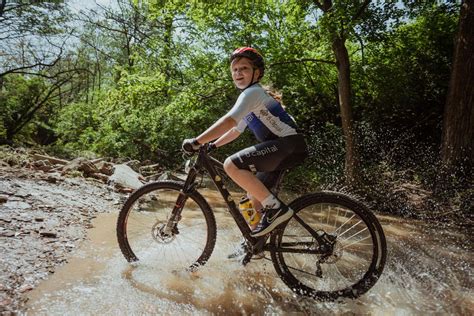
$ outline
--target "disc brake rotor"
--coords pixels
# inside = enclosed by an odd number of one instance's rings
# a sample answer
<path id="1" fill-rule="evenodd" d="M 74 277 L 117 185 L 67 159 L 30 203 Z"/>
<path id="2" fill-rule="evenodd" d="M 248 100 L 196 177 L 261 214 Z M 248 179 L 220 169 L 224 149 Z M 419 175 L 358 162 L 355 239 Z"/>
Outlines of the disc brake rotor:
<path id="1" fill-rule="evenodd" d="M 165 233 L 166 224 L 158 222 L 156 223 L 155 223 L 151 231 L 152 237 L 154 240 L 160 243 L 169 243 L 173 241 L 176 237 L 174 233 L 173 232 L 169 233 Z"/>

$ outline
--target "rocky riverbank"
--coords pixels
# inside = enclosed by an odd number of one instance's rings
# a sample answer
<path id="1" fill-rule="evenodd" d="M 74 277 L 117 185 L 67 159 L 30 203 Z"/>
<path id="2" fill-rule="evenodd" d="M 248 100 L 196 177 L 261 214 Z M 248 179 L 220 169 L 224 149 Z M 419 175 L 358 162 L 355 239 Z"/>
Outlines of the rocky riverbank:
<path id="1" fill-rule="evenodd" d="M 32 289 L 43 279 L 47 278 L 49 274 L 54 273 L 56 267 L 66 262 L 68 253 L 74 250 L 85 237 L 87 228 L 91 227 L 91 221 L 97 213 L 117 211 L 125 195 L 110 189 L 107 185 L 92 179 L 63 177 L 58 175 L 52 175 L 39 171 L 1 166 L 0 171 L 0 244 L 2 255 L 0 261 L 0 311 L 4 314 L 14 313 L 19 310 L 24 302 L 22 295 Z"/>
<path id="2" fill-rule="evenodd" d="M 24 294 L 31 290 L 41 281 L 53 273 L 58 266 L 67 262 L 68 255 L 86 238 L 86 230 L 91 227 L 91 221 L 99 213 L 118 211 L 129 193 L 145 179 L 143 175 L 135 171 L 127 164 L 119 164 L 105 161 L 101 159 L 92 160 L 81 158 L 70 161 L 59 159 L 41 154 L 14 150 L 2 150 L 0 157 L 0 247 L 1 251 L 0 266 L 0 313 L 4 315 L 15 314 L 22 310 L 25 301 Z M 138 171 L 138 165 L 133 168 Z"/>

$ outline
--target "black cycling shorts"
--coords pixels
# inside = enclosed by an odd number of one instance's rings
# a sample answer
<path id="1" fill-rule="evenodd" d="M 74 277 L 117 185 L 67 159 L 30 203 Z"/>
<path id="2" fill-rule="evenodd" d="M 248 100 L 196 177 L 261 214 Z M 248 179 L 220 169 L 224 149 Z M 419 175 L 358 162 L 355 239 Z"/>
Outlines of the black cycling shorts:
<path id="1" fill-rule="evenodd" d="M 244 149 L 230 156 L 231 161 L 240 169 L 245 169 L 257 173 L 257 177 L 265 184 L 267 188 L 272 189 L 282 171 L 294 167 L 302 162 L 308 155 L 307 145 L 302 134 L 288 136 L 266 141 Z"/>

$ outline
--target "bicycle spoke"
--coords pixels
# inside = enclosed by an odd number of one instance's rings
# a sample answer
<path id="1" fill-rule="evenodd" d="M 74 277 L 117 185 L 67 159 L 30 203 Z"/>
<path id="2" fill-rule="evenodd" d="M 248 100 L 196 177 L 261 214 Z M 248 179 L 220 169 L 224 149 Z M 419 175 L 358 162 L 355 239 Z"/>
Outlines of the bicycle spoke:
<path id="1" fill-rule="evenodd" d="M 346 239 L 341 240 L 341 242 L 343 242 L 352 238 L 359 235 L 365 231 L 367 231 L 367 228 L 365 228 L 357 232 L 351 236 L 346 238 Z"/>
<path id="2" fill-rule="evenodd" d="M 336 235 L 340 235 L 337 233 L 350 221 L 356 216 L 354 215 L 352 216 L 343 223 L 335 232 Z"/>
<path id="3" fill-rule="evenodd" d="M 215 243 L 215 221 L 207 204 L 199 203 L 191 193 L 179 214 L 174 214 L 176 202 L 182 191 L 182 183 L 171 181 L 162 181 L 147 185 L 150 189 L 135 193 L 129 198 L 131 202 L 126 204 L 119 217 L 118 232 L 119 243 L 122 251 L 126 258 L 132 261 L 138 260 L 150 263 L 154 266 L 159 263 L 157 267 L 162 269 L 179 268 L 186 269 L 198 262 L 205 262 L 210 255 Z M 173 222 L 170 230 L 167 226 L 172 216 L 180 219 L 176 227 Z M 205 200 L 200 196 L 201 201 Z"/>
<path id="4" fill-rule="evenodd" d="M 344 195 L 336 193 L 321 193 L 302 198 L 292 203 L 296 215 L 271 239 L 275 246 L 271 253 L 275 261 L 275 266 L 283 281 L 299 294 L 329 299 L 341 296 L 355 297 L 367 291 L 378 279 L 370 277 L 376 273 L 380 274 L 383 267 L 386 248 L 383 232 L 369 222 L 377 220 L 372 216 L 366 215 L 367 210 L 365 206 Z M 326 240 L 323 244 L 318 244 L 322 237 Z M 324 246 L 330 246 L 323 252 Z M 380 260 L 377 256 L 382 256 Z"/>

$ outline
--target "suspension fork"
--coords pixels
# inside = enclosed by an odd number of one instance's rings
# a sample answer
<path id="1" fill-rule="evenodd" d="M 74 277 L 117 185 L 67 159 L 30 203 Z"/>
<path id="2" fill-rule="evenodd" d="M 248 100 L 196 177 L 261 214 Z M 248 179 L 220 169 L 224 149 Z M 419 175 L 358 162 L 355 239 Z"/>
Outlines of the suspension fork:
<path id="1" fill-rule="evenodd" d="M 182 190 L 179 194 L 175 204 L 166 225 L 164 229 L 164 233 L 168 235 L 178 234 L 177 228 L 177 224 L 181 218 L 181 213 L 186 202 L 186 201 L 191 193 L 194 192 L 196 184 L 195 181 L 198 173 L 196 169 L 192 168 L 189 172 L 184 184 Z"/>

